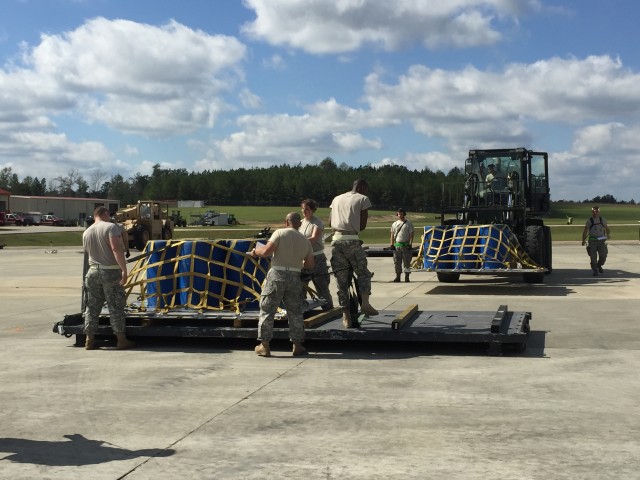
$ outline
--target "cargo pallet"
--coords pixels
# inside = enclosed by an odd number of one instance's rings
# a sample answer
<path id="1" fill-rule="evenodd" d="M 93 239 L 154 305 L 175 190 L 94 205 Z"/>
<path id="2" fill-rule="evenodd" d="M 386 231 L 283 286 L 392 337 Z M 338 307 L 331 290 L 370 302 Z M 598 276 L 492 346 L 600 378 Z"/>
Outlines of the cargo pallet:
<path id="1" fill-rule="evenodd" d="M 403 311 L 380 311 L 379 315 L 367 317 L 361 314 L 357 318 L 358 328 L 343 328 L 341 309 L 325 310 L 314 310 L 312 305 L 305 313 L 305 335 L 307 340 L 344 341 L 409 342 L 463 344 L 478 343 L 487 345 L 489 354 L 497 354 L 506 351 L 523 352 L 526 348 L 530 330 L 531 312 L 511 312 L 506 305 L 501 305 L 496 312 L 471 311 L 467 312 L 435 311 L 420 311 L 417 305 L 412 305 Z M 225 311 L 197 311 L 189 309 L 174 309 L 167 312 L 143 311 L 128 311 L 126 322 L 126 333 L 129 338 L 158 337 L 257 339 L 258 312 L 254 310 L 237 313 Z M 85 339 L 82 313 L 65 315 L 64 320 L 55 324 L 53 332 L 67 337 L 76 336 L 75 346 L 83 346 Z M 279 313 L 274 324 L 274 339 L 289 339 L 286 317 Z M 113 337 L 107 313 L 102 311 L 97 337 Z"/>

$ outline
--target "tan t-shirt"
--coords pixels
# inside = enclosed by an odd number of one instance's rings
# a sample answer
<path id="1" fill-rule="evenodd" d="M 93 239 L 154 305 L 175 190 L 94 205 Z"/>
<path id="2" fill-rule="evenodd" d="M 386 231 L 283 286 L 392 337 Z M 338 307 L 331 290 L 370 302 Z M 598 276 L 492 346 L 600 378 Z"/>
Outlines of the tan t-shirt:
<path id="1" fill-rule="evenodd" d="M 83 236 L 83 245 L 84 249 L 89 255 L 89 265 L 100 264 L 98 265 L 113 266 L 118 264 L 110 244 L 110 237 L 120 237 L 120 230 L 117 225 L 109 222 L 96 222 L 84 231 Z"/>
<path id="2" fill-rule="evenodd" d="M 293 228 L 282 228 L 275 231 L 268 241 L 274 243 L 276 247 L 271 262 L 271 266 L 287 267 L 301 269 L 303 264 L 303 259 L 314 253 L 310 242 L 304 235 Z"/>
<path id="3" fill-rule="evenodd" d="M 371 207 L 371 203 L 368 197 L 356 192 L 350 191 L 335 197 L 330 206 L 331 210 L 330 217 L 330 221 L 331 227 L 335 230 L 360 233 L 360 227 L 361 211 L 367 210 Z"/>
<path id="4" fill-rule="evenodd" d="M 321 219 L 313 216 L 308 220 L 303 218 L 301 225 L 298 231 L 308 238 L 312 235 L 314 227 L 315 225 L 321 232 L 324 228 L 324 225 Z M 322 234 L 314 241 L 310 240 L 313 248 L 313 252 L 319 252 L 324 250 L 324 245 L 322 242 Z"/>

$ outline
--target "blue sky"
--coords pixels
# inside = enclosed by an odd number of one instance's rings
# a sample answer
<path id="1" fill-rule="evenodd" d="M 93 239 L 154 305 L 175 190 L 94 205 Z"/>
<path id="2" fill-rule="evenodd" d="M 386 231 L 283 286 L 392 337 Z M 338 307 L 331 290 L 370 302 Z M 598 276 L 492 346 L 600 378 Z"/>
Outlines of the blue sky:
<path id="1" fill-rule="evenodd" d="M 524 147 L 550 152 L 552 199 L 581 200 L 611 193 L 619 200 L 640 200 L 640 53 L 636 21 L 640 16 L 640 2 L 629 0 L 395 0 L 3 0 L 0 21 L 0 169 L 8 167 L 19 176 L 45 177 L 50 183 L 75 171 L 92 186 L 118 173 L 127 179 L 138 173 L 149 174 L 154 164 L 193 171 L 290 164 L 316 164 L 327 157 L 352 166 L 396 164 L 415 169 L 447 170 L 462 165 L 470 148 Z"/>

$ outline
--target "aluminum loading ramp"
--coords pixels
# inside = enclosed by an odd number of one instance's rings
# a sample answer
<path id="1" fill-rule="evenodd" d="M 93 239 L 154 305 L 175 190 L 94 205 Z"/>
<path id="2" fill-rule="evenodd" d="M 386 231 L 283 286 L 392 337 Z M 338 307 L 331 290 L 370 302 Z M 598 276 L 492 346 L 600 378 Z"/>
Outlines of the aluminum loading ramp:
<path id="1" fill-rule="evenodd" d="M 501 305 L 496 312 L 481 312 L 421 311 L 415 304 L 402 311 L 385 310 L 372 317 L 358 316 L 359 328 L 345 329 L 342 325 L 341 310 L 337 309 L 327 311 L 309 310 L 305 313 L 305 335 L 307 340 L 446 343 L 478 343 L 488 345 L 490 353 L 499 353 L 504 347 L 512 351 L 525 351 L 530 329 L 531 312 L 511 312 L 506 305 Z M 209 311 L 201 312 L 185 309 L 175 309 L 166 313 L 131 311 L 127 313 L 126 333 L 129 338 L 143 337 L 226 338 L 257 339 L 258 311 L 247 311 L 239 313 L 220 311 Z M 83 318 L 81 313 L 65 315 L 64 320 L 54 325 L 53 332 L 67 337 L 76 336 L 75 346 L 84 346 Z M 274 327 L 274 339 L 288 339 L 288 330 L 285 315 L 278 315 Z M 113 337 L 107 313 L 102 313 L 97 336 Z"/>

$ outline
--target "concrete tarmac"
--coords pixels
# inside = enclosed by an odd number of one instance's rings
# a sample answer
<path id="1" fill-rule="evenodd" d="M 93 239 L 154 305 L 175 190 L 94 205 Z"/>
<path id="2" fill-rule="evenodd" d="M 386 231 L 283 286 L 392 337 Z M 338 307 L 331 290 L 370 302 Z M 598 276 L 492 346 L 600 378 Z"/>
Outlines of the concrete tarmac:
<path id="1" fill-rule="evenodd" d="M 532 311 L 530 346 L 523 355 L 489 356 L 481 348 L 439 345 L 308 342 L 310 356 L 292 358 L 288 342 L 274 342 L 272 359 L 253 354 L 254 341 L 214 339 L 146 339 L 135 350 L 119 351 L 104 348 L 90 352 L 73 346 L 74 340 L 52 333 L 53 323 L 80 309 L 82 258 L 81 248 L 7 248 L 0 250 L 0 348 L 3 353 L 0 374 L 0 479 L 130 479 L 541 479 L 637 479 L 640 468 L 640 333 L 637 310 L 640 304 L 640 246 L 635 242 L 612 242 L 604 274 L 593 278 L 584 248 L 576 243 L 554 244 L 554 271 L 541 286 L 521 283 L 520 277 L 463 276 L 458 284 L 440 284 L 433 273 L 413 272 L 410 283 L 391 283 L 393 268 L 391 258 L 369 258 L 373 279 L 372 305 L 397 311 L 417 302 L 421 310 L 494 311 L 503 303 L 512 311 Z"/>

